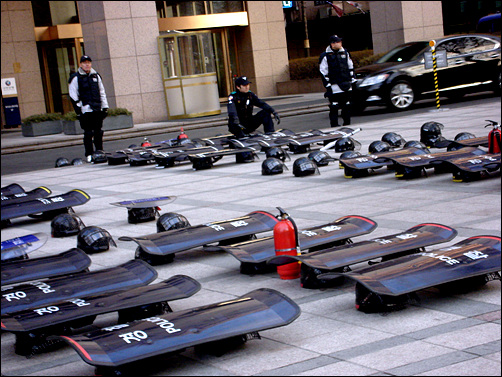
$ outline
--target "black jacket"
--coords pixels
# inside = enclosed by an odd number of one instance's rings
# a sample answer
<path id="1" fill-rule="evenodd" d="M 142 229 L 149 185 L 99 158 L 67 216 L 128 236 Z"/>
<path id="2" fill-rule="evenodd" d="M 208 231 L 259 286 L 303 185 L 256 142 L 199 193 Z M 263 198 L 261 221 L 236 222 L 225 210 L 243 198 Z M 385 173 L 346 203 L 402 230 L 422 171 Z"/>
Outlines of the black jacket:
<path id="1" fill-rule="evenodd" d="M 276 111 L 273 108 L 263 101 L 259 99 L 257 95 L 250 91 L 246 93 L 243 93 L 239 91 L 234 91 L 229 95 L 227 108 L 229 119 L 229 125 L 235 125 L 239 124 L 246 126 L 252 118 L 254 105 L 272 114 Z"/>

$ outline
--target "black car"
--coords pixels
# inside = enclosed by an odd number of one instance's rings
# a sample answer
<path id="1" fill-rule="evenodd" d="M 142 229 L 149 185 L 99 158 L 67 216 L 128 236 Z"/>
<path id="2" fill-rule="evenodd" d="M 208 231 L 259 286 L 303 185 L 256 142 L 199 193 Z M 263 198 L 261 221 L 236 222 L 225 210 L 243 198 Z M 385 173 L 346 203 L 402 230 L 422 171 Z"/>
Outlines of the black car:
<path id="1" fill-rule="evenodd" d="M 434 98 L 436 94 L 436 82 L 433 68 L 425 68 L 425 62 L 424 53 L 431 53 L 430 41 L 419 41 L 401 44 L 384 55 L 374 64 L 355 69 L 355 76 L 357 81 L 354 86 L 353 103 L 357 110 L 362 110 L 369 105 L 385 105 L 394 110 L 406 110 L 416 101 L 423 98 Z M 436 54 L 446 50 L 447 67 L 437 68 L 437 83 L 440 96 L 452 98 L 460 97 L 469 92 L 477 92 L 489 90 L 500 92 L 501 86 L 501 41 L 499 37 L 488 35 L 473 34 L 469 35 L 457 35 L 440 38 L 435 41 Z"/>

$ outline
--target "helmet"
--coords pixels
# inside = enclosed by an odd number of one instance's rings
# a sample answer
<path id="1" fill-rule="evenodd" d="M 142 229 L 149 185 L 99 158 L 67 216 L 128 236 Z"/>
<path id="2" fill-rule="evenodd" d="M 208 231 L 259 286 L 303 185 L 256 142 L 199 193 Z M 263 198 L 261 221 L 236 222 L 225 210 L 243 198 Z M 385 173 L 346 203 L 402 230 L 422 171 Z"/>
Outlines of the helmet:
<path id="1" fill-rule="evenodd" d="M 111 236 L 105 229 L 95 226 L 84 227 L 78 234 L 77 239 L 77 247 L 87 253 L 91 253 L 105 251 L 109 249 L 110 244 L 117 248 L 116 244 Z"/>
<path id="2" fill-rule="evenodd" d="M 132 144 L 127 147 L 130 149 L 137 148 L 138 147 L 137 144 Z"/>
<path id="3" fill-rule="evenodd" d="M 363 155 L 359 152 L 353 151 L 345 151 L 347 152 L 343 152 L 339 157 L 339 159 L 346 159 L 358 157 Z"/>
<path id="4" fill-rule="evenodd" d="M 368 150 L 370 154 L 372 154 L 377 153 L 390 151 L 391 147 L 386 141 L 374 141 L 369 145 Z"/>
<path id="5" fill-rule="evenodd" d="M 445 140 L 442 136 L 441 131 L 444 127 L 441 123 L 436 122 L 428 122 L 424 123 L 421 127 L 420 134 L 420 141 L 428 147 L 434 146 L 438 141 Z"/>
<path id="6" fill-rule="evenodd" d="M 382 136 L 381 140 L 388 143 L 390 147 L 397 148 L 401 147 L 405 144 L 405 140 L 402 137 L 402 136 L 394 132 L 387 132 Z"/>
<path id="7" fill-rule="evenodd" d="M 296 159 L 293 164 L 293 174 L 298 177 L 311 175 L 314 174 L 320 174 L 316 164 L 313 161 L 306 157 L 302 157 L 297 159 Z"/>
<path id="8" fill-rule="evenodd" d="M 468 132 L 462 132 L 458 134 L 457 134 L 454 139 L 456 141 L 460 141 L 468 139 L 469 139 L 477 137 L 473 134 Z"/>
<path id="9" fill-rule="evenodd" d="M 254 160 L 254 156 L 253 152 L 247 151 L 245 152 L 237 153 L 236 156 L 236 163 L 246 163 L 253 162 Z"/>
<path id="10" fill-rule="evenodd" d="M 147 207 L 143 208 L 128 208 L 128 222 L 132 224 L 140 223 L 155 220 L 156 216 L 158 213 L 158 211 L 156 207 Z"/>
<path id="11" fill-rule="evenodd" d="M 425 144 L 419 141 L 413 140 L 406 142 L 403 148 L 413 147 L 422 149 L 427 150 L 429 150 L 428 149 Z"/>
<path id="12" fill-rule="evenodd" d="M 70 164 L 70 163 L 67 158 L 61 157 L 56 160 L 55 165 L 56 169 L 58 167 L 69 166 Z"/>
<path id="13" fill-rule="evenodd" d="M 99 151 L 95 151 L 92 155 L 92 162 L 96 164 L 100 163 L 104 163 L 107 162 L 107 158 L 105 154 L 102 150 L 97 150 Z"/>
<path id="14" fill-rule="evenodd" d="M 190 224 L 186 217 L 182 215 L 175 213 L 169 212 L 161 215 L 157 221 L 157 233 L 159 233 L 170 230 L 175 229 L 187 228 Z"/>
<path id="15" fill-rule="evenodd" d="M 343 152 L 356 149 L 356 141 L 350 137 L 344 137 L 337 140 L 334 147 L 335 148 L 335 152 Z M 358 142 L 359 146 L 360 148 L 360 144 Z"/>
<path id="16" fill-rule="evenodd" d="M 71 162 L 72 165 L 80 165 L 84 164 L 83 160 L 80 158 L 74 158 Z"/>
<path id="17" fill-rule="evenodd" d="M 52 219 L 51 224 L 51 237 L 65 237 L 74 235 L 78 234 L 81 228 L 85 226 L 82 221 L 77 215 L 68 213 L 64 213 L 56 216 Z"/>
<path id="18" fill-rule="evenodd" d="M 272 175 L 279 174 L 283 173 L 283 170 L 285 166 L 283 162 L 277 158 L 273 157 L 268 157 L 270 158 L 265 159 L 262 164 L 262 175 Z"/>
<path id="19" fill-rule="evenodd" d="M 272 147 L 268 149 L 267 149 L 265 153 L 267 158 L 272 157 L 276 158 L 282 161 L 285 161 L 287 157 L 289 159 L 290 159 L 289 155 L 280 147 Z"/>
<path id="20" fill-rule="evenodd" d="M 336 160 L 327 153 L 328 152 L 322 151 L 314 151 L 310 153 L 309 152 L 308 158 L 314 162 L 318 167 L 321 166 L 326 166 L 328 165 L 330 161 L 334 161 Z"/>

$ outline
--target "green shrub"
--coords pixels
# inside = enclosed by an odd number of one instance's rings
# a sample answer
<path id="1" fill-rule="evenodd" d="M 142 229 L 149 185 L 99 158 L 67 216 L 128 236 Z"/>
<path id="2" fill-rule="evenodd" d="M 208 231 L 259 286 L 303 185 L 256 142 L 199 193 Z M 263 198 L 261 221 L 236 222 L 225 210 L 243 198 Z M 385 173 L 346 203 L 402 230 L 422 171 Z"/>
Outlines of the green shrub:
<path id="1" fill-rule="evenodd" d="M 110 108 L 108 111 L 108 116 L 129 115 L 133 113 L 124 108 Z M 75 121 L 77 120 L 77 116 L 75 112 L 74 111 L 70 111 L 63 116 L 62 119 L 68 121 Z"/>
<path id="2" fill-rule="evenodd" d="M 47 121 L 60 120 L 62 119 L 62 114 L 60 113 L 46 113 L 42 114 L 37 114 L 29 116 L 23 119 L 22 118 L 22 123 L 26 125 L 33 123 L 38 123 Z"/>
<path id="3" fill-rule="evenodd" d="M 289 60 L 290 80 L 315 79 L 320 79 L 319 64 L 319 55 L 314 57 L 310 57 Z M 354 68 L 362 67 L 373 63 L 384 54 L 373 55 L 373 50 L 364 50 L 362 51 L 358 51 L 350 52 L 354 64 Z"/>

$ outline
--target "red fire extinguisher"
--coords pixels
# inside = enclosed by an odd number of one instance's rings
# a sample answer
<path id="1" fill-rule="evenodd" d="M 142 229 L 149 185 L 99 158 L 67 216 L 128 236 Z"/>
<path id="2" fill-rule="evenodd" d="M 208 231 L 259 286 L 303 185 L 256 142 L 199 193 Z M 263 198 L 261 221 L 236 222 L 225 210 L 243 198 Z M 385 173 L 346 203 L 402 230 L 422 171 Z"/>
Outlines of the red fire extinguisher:
<path id="1" fill-rule="evenodd" d="M 147 137 L 144 137 L 144 140 L 141 145 L 143 147 L 148 147 L 152 146 L 151 142 L 150 141 Z"/>
<path id="2" fill-rule="evenodd" d="M 485 126 L 486 127 L 492 126 L 492 130 L 489 132 L 488 137 L 489 153 L 501 153 L 501 130 L 500 126 L 497 122 L 490 120 L 485 120 L 491 123 Z"/>
<path id="3" fill-rule="evenodd" d="M 188 139 L 188 135 L 186 135 L 183 128 L 181 126 L 180 133 L 177 138 L 178 140 L 178 142 L 180 142 L 184 139 Z"/>
<path id="4" fill-rule="evenodd" d="M 298 247 L 298 230 L 295 223 L 283 209 L 279 207 L 277 207 L 280 212 L 279 219 L 280 221 L 275 225 L 273 230 L 275 251 L 275 255 L 298 255 L 299 248 Z M 300 262 L 294 262 L 285 265 L 277 266 L 277 270 L 281 279 L 287 280 L 288 279 L 295 279 L 300 277 Z"/>

